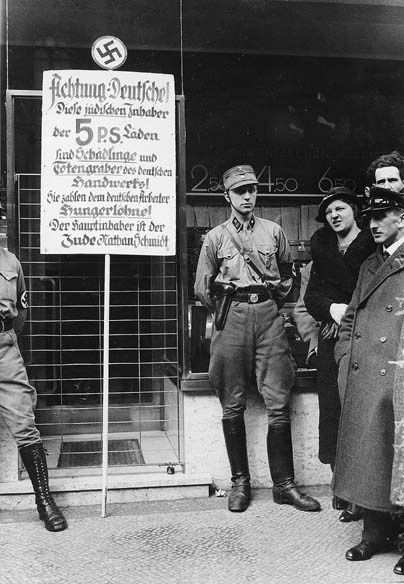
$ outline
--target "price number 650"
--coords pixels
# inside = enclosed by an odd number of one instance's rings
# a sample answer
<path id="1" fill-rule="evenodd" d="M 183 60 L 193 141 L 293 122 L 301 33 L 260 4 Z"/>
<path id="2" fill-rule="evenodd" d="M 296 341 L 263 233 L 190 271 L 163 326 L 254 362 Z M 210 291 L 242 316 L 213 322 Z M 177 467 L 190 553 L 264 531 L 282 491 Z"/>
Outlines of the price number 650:
<path id="1" fill-rule="evenodd" d="M 323 175 L 319 180 L 318 185 L 319 190 L 323 193 L 327 193 L 331 188 L 342 186 L 354 191 L 355 191 L 356 187 L 356 181 L 352 179 L 348 178 L 337 178 L 333 179 L 327 176 L 331 168 L 329 166 Z"/>

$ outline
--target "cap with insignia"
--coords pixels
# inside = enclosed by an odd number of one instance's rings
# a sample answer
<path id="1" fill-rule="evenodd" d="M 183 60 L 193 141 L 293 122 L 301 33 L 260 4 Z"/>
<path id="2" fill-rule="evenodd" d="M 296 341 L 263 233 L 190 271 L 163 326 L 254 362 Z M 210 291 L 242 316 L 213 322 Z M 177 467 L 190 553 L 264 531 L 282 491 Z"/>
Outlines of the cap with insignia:
<path id="1" fill-rule="evenodd" d="M 404 195 L 391 190 L 375 186 L 369 188 L 369 195 L 366 200 L 364 209 L 362 211 L 363 214 L 367 214 L 376 211 L 395 208 L 404 208 Z"/>
<path id="2" fill-rule="evenodd" d="M 259 184 L 257 179 L 253 168 L 249 165 L 240 165 L 231 168 L 226 171 L 223 175 L 222 179 L 224 188 L 226 190 L 237 188 L 244 185 L 253 184 Z"/>

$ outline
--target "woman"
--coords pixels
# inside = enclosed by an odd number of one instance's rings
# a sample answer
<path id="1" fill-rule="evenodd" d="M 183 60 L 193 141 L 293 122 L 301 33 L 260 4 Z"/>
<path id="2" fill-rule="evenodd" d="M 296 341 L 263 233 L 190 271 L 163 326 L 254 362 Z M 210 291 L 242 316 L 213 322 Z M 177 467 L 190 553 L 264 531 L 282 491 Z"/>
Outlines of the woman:
<path id="1" fill-rule="evenodd" d="M 357 210 L 356 194 L 344 187 L 337 187 L 330 190 L 320 203 L 317 220 L 325 225 L 313 234 L 311 241 L 313 265 L 304 299 L 308 312 L 317 320 L 321 322 L 317 357 L 317 385 L 319 401 L 319 460 L 334 468 L 339 419 L 341 410 L 337 380 L 338 371 L 334 358 L 334 348 L 340 323 L 355 288 L 360 268 L 363 262 L 375 249 L 375 244 L 369 228 L 361 229 L 357 222 Z M 339 519 L 343 522 L 355 521 L 361 518 L 361 509 L 338 499 L 333 504 L 338 509 L 343 509 Z"/>

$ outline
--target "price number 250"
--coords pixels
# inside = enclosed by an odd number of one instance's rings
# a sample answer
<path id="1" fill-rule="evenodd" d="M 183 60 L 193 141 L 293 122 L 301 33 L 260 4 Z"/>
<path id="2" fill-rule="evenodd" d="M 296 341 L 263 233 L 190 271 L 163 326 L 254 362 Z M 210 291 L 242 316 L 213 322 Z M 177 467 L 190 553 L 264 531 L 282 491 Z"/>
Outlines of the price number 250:
<path id="1" fill-rule="evenodd" d="M 259 194 L 272 193 L 289 193 L 296 192 L 298 188 L 298 181 L 294 178 L 276 178 L 272 179 L 271 172 L 271 166 L 265 165 L 257 175 Z M 204 165 L 196 164 L 191 168 L 191 178 L 196 182 L 191 188 L 192 192 L 218 192 L 223 191 L 221 180 L 217 177 L 210 176 L 208 170 Z"/>

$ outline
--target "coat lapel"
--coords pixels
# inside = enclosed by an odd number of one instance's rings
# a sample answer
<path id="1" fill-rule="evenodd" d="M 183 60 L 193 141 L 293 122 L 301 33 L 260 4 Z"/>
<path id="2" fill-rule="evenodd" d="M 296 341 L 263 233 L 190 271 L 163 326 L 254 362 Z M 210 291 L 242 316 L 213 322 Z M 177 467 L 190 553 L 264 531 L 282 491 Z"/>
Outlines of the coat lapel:
<path id="1" fill-rule="evenodd" d="M 363 290 L 360 299 L 360 304 L 366 300 L 384 281 L 392 275 L 404 269 L 404 244 L 402 244 L 391 256 L 388 260 L 384 261 L 382 255 L 382 251 L 380 245 L 376 252 L 369 260 L 366 267 L 368 273 L 365 279 L 368 283 Z"/>

